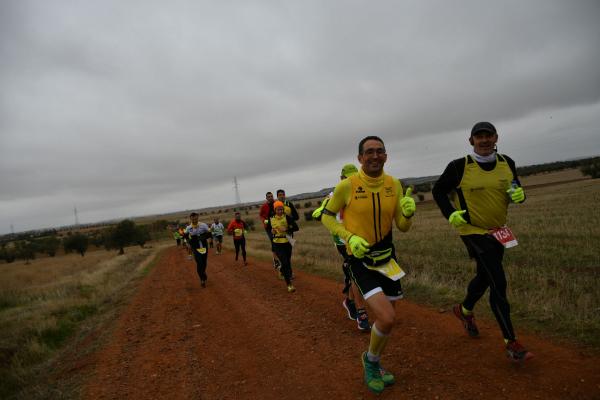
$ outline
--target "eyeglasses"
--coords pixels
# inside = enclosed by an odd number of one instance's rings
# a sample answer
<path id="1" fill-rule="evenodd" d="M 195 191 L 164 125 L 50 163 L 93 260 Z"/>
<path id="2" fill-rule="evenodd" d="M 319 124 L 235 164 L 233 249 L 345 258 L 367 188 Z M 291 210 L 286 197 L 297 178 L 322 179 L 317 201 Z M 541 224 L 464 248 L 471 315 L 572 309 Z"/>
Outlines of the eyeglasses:
<path id="1" fill-rule="evenodd" d="M 364 151 L 363 152 L 364 155 L 369 156 L 377 155 L 379 156 L 387 154 L 385 148 L 371 148 Z"/>

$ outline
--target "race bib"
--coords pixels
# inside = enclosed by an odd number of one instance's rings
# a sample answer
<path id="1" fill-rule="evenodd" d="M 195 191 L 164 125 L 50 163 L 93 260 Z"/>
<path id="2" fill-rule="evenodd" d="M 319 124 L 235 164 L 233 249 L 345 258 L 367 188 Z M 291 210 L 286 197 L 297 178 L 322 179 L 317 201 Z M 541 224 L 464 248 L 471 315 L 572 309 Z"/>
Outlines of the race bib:
<path id="1" fill-rule="evenodd" d="M 205 254 L 206 252 L 206 248 L 200 248 L 196 249 L 199 254 Z"/>
<path id="2" fill-rule="evenodd" d="M 500 243 L 506 248 L 514 247 L 518 245 L 518 241 L 510 229 L 506 226 L 489 230 L 489 233 Z"/>
<path id="3" fill-rule="evenodd" d="M 234 236 L 242 236 L 243 231 L 241 230 L 243 229 L 236 228 L 238 229 L 234 229 Z"/>
<path id="4" fill-rule="evenodd" d="M 379 266 L 370 266 L 363 262 L 363 265 L 367 268 L 378 272 L 384 275 L 390 279 L 396 281 L 407 275 L 392 257 L 387 263 Z"/>

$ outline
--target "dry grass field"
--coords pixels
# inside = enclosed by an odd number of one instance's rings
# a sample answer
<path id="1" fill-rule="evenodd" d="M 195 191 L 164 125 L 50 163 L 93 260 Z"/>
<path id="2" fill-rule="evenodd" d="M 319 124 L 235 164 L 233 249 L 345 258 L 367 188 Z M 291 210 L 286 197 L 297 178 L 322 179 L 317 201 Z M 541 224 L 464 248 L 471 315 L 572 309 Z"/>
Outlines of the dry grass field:
<path id="1" fill-rule="evenodd" d="M 105 313 L 116 305 L 127 294 L 125 289 L 134 280 L 142 276 L 152 258 L 164 245 L 155 243 L 153 248 L 129 247 L 124 255 L 118 257 L 115 251 L 100 250 L 87 252 L 85 257 L 73 254 L 36 259 L 26 265 L 23 261 L 0 265 L 0 324 L 1 328 L 0 343 L 0 398 L 5 398 L 19 388 L 34 381 L 40 367 L 54 355 L 59 348 L 92 317 Z"/>

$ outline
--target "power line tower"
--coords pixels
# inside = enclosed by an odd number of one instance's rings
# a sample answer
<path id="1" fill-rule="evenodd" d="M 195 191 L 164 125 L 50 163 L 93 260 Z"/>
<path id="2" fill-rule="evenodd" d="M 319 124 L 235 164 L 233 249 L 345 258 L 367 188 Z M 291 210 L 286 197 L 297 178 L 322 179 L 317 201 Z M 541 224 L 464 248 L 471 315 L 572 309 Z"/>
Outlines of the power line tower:
<path id="1" fill-rule="evenodd" d="M 236 176 L 234 176 L 234 181 L 235 197 L 236 203 L 237 205 L 241 204 L 241 201 L 239 191 L 239 187 Z"/>
<path id="2" fill-rule="evenodd" d="M 79 223 L 77 209 L 75 205 L 74 208 L 74 213 L 75 221 L 75 225 L 78 229 L 79 226 Z"/>

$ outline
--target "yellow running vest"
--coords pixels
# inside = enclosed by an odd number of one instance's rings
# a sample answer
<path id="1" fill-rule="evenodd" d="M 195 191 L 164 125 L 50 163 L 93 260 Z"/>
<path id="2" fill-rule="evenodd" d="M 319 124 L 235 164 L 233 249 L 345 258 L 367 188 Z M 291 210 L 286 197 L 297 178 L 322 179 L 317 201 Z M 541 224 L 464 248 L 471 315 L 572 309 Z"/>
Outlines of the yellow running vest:
<path id="1" fill-rule="evenodd" d="M 350 200 L 344 209 L 343 222 L 345 229 L 365 239 L 372 245 L 380 241 L 391 232 L 398 201 L 398 193 L 400 189 L 400 183 L 389 175 L 385 175 L 383 186 L 378 192 L 371 192 L 361 180 L 358 174 L 349 177 L 352 187 Z"/>
<path id="2" fill-rule="evenodd" d="M 460 235 L 479 234 L 486 234 L 490 228 L 505 226 L 509 199 L 506 191 L 510 186 L 513 177 L 513 173 L 505 159 L 501 155 L 497 155 L 495 168 L 490 171 L 485 171 L 470 156 L 466 156 L 465 169 L 460 183 L 451 198 L 457 210 L 467 210 L 471 222 L 459 228 Z"/>
<path id="3" fill-rule="evenodd" d="M 278 233 L 273 235 L 273 243 L 287 243 L 288 241 L 286 234 L 288 227 L 287 219 L 285 214 L 280 217 L 276 215 L 270 218 L 271 228 L 274 229 L 278 229 L 283 231 L 283 233 Z"/>

